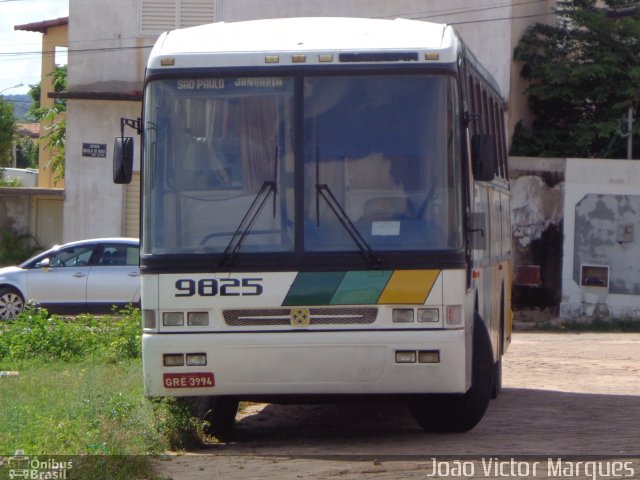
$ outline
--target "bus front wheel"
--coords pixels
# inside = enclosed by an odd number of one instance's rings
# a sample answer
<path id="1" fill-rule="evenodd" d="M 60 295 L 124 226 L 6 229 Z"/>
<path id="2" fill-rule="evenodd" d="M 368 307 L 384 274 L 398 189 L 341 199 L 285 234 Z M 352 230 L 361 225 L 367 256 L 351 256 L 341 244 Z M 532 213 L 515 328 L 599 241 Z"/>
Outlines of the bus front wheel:
<path id="1" fill-rule="evenodd" d="M 204 433 L 213 436 L 217 439 L 224 442 L 229 441 L 232 436 L 235 419 L 239 405 L 239 401 L 236 397 L 226 396 L 205 396 L 201 397 L 184 397 L 180 400 L 187 405 L 190 410 L 192 415 L 204 421 L 205 425 L 203 429 Z"/>
<path id="2" fill-rule="evenodd" d="M 457 433 L 469 431 L 479 423 L 487 409 L 493 390 L 494 365 L 491 341 L 486 326 L 477 314 L 474 319 L 474 326 L 472 348 L 472 384 L 469 390 L 464 394 L 432 394 L 416 395 L 409 398 L 408 403 L 411 413 L 420 427 L 429 432 L 444 433 Z"/>

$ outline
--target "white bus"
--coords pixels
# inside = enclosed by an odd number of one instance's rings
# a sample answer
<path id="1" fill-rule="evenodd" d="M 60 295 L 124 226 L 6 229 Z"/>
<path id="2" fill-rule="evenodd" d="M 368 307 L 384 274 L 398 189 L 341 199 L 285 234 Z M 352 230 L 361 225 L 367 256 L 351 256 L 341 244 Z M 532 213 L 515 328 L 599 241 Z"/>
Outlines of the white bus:
<path id="1" fill-rule="evenodd" d="M 142 210 L 141 254 L 144 382 L 148 396 L 178 396 L 206 413 L 210 432 L 222 438 L 229 436 L 240 400 L 278 401 L 339 399 L 355 395 L 393 395 L 405 397 L 418 424 L 427 431 L 467 431 L 477 424 L 500 387 L 501 358 L 510 339 L 510 221 L 503 102 L 496 86 L 450 26 L 419 21 L 342 18 L 292 18 L 213 24 L 167 32 L 158 39 L 147 64 L 142 119 L 120 121 L 141 132 Z M 125 184 L 131 177 L 133 139 L 123 135 L 115 141 L 114 181 Z"/>

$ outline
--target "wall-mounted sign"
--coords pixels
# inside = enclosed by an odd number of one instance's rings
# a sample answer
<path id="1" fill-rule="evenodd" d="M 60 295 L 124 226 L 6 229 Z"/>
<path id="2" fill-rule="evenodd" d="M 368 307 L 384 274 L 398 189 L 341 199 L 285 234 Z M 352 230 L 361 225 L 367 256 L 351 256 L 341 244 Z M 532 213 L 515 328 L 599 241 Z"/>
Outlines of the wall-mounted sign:
<path id="1" fill-rule="evenodd" d="M 83 143 L 82 146 L 82 157 L 106 158 L 107 144 Z"/>

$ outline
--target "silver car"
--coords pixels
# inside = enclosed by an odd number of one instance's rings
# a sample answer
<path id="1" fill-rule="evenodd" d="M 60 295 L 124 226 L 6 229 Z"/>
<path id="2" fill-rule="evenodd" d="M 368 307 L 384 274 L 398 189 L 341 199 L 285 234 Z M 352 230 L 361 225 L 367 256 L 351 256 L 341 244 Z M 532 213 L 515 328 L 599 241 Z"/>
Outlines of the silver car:
<path id="1" fill-rule="evenodd" d="M 12 319 L 22 311 L 26 303 L 31 301 L 47 309 L 51 313 L 67 314 L 82 313 L 109 313 L 114 305 L 120 307 L 132 304 L 139 306 L 140 300 L 139 241 L 134 238 L 100 238 L 73 242 L 55 247 L 28 260 L 18 266 L 0 268 L 0 319 Z"/>

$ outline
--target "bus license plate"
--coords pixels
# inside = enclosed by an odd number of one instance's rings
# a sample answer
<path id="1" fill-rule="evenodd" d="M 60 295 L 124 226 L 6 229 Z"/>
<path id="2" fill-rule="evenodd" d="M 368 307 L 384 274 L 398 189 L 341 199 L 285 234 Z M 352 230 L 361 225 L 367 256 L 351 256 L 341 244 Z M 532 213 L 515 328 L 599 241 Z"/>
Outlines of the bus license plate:
<path id="1" fill-rule="evenodd" d="M 164 388 L 209 388 L 214 387 L 215 383 L 213 373 L 207 372 L 192 372 L 188 373 L 164 373 L 163 378 Z"/>

